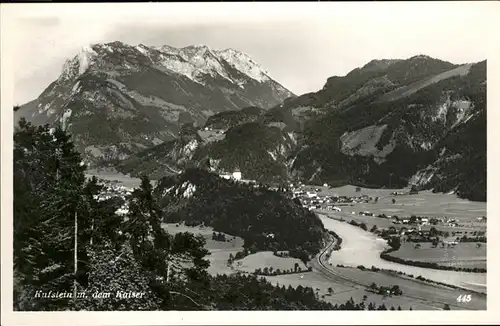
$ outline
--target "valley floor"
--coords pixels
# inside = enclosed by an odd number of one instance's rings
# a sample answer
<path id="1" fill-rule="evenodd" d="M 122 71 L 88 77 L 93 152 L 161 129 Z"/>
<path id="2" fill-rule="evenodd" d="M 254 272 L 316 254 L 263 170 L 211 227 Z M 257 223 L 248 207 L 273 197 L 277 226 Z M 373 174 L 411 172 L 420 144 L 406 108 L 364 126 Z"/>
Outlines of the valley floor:
<path id="1" fill-rule="evenodd" d="M 307 272 L 264 277 L 273 284 L 296 287 L 300 285 L 313 288 L 320 298 L 333 304 L 343 304 L 352 297 L 355 302 L 367 301 L 379 305 L 383 303 L 388 307 L 400 307 L 407 311 L 410 307 L 414 310 L 440 310 L 448 303 L 452 310 L 486 310 L 486 295 L 464 290 L 458 290 L 409 278 L 382 272 L 362 271 L 356 268 L 358 262 L 335 259 L 331 266 L 324 255 L 329 250 L 332 243 L 314 260 L 310 264 L 313 268 L 312 272 Z M 163 226 L 171 233 L 184 232 L 190 232 L 203 235 L 207 241 L 206 247 L 211 253 L 208 258 L 210 262 L 209 273 L 213 275 L 234 273 L 238 270 L 244 272 L 251 272 L 257 268 L 262 268 L 271 266 L 290 267 L 294 264 L 286 259 L 276 257 L 270 252 L 261 252 L 236 261 L 232 267 L 227 266 L 227 261 L 231 253 L 234 255 L 243 248 L 243 239 L 227 235 L 228 243 L 211 240 L 213 229 L 208 227 L 190 227 L 170 223 Z M 403 292 L 403 296 L 384 296 L 369 292 L 365 289 L 374 281 L 378 286 L 388 286 L 399 285 Z M 467 303 L 457 302 L 457 297 L 461 294 L 472 294 L 473 301 Z M 336 252 L 346 256 L 353 256 L 352 250 L 345 246 L 343 241 L 344 253 L 342 249 Z M 342 228 L 335 227 L 336 232 L 344 239 L 347 235 Z M 348 262 L 354 263 L 354 267 L 336 267 L 336 264 L 348 264 Z M 358 252 L 356 256 L 367 259 L 368 255 Z M 327 217 L 321 218 L 327 227 L 333 225 L 326 221 Z M 284 261 L 276 265 L 275 258 Z M 368 253 L 377 255 L 378 251 L 368 251 Z M 353 227 L 354 232 L 361 229 Z M 334 250 L 332 257 L 337 257 Z M 365 267 L 372 267 L 365 262 Z M 399 265 L 405 268 L 411 266 Z M 349 226 L 347 223 L 337 222 Z M 362 250 L 367 250 L 364 246 Z M 435 271 L 439 273 L 444 271 Z"/>
<path id="2" fill-rule="evenodd" d="M 434 270 L 399 264 L 382 260 L 379 253 L 387 247 L 386 242 L 372 234 L 352 225 L 334 219 L 339 212 L 319 211 L 321 220 L 327 229 L 335 231 L 343 240 L 340 251 L 332 251 L 330 258 L 326 260 L 326 255 L 333 243 L 308 264 L 314 268 L 313 271 L 264 277 L 274 284 L 296 287 L 300 285 L 313 288 L 320 298 L 333 304 L 343 304 L 352 297 L 355 302 L 372 302 L 378 305 L 384 303 L 388 308 L 400 306 L 404 310 L 441 310 L 446 303 L 454 310 L 486 310 L 486 274 Z M 270 267 L 291 268 L 294 264 L 293 258 L 277 258 L 270 252 L 262 252 L 245 257 L 229 266 L 227 262 L 230 254 L 234 255 L 243 249 L 244 239 L 226 234 L 226 241 L 216 241 L 212 239 L 213 229 L 209 227 L 187 227 L 182 224 L 166 223 L 162 226 L 173 234 L 180 232 L 190 232 L 203 235 L 206 240 L 206 247 L 211 254 L 207 257 L 210 262 L 209 273 L 213 275 L 234 273 L 238 270 L 245 272 L 252 272 L 258 268 Z M 421 275 L 426 278 L 461 287 L 461 290 L 421 281 L 399 275 L 382 271 L 358 270 L 357 265 L 363 265 L 368 269 L 372 266 L 400 271 L 416 276 Z M 366 291 L 373 281 L 379 286 L 388 286 L 399 285 L 403 292 L 402 296 L 385 296 Z M 126 186 L 135 187 L 141 180 L 113 173 L 88 172 L 88 175 L 94 175 L 110 180 L 116 180 Z M 473 299 L 467 303 L 457 302 L 458 296 L 471 293 Z M 345 215 L 345 220 L 349 221 L 348 216 L 373 219 L 377 218 L 354 215 L 344 209 L 340 214 Z M 472 214 L 483 214 L 479 204 Z M 347 267 L 337 267 L 338 263 Z M 355 211 L 362 210 L 356 206 Z"/>

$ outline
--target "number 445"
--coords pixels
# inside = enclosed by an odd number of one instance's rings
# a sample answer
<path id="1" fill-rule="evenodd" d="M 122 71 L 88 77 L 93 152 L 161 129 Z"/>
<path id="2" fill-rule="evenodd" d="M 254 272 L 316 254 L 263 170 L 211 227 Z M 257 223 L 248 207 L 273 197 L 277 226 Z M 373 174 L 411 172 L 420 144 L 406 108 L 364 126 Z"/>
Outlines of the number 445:
<path id="1" fill-rule="evenodd" d="M 470 302 L 472 299 L 471 295 L 469 294 L 465 295 L 459 295 L 456 300 L 458 301 L 456 302 L 461 302 L 466 303 Z"/>

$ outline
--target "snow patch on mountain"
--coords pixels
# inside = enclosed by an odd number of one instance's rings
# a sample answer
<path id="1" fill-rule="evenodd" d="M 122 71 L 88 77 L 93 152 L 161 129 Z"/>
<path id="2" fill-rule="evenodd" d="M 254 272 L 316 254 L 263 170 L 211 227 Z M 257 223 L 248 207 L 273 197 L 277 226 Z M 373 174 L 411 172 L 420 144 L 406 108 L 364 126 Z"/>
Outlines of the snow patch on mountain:
<path id="1" fill-rule="evenodd" d="M 111 53 L 112 53 L 114 52 L 112 48 L 109 46 L 105 44 L 102 44 L 101 47 L 105 50 Z"/>
<path id="2" fill-rule="evenodd" d="M 86 46 L 82 47 L 78 55 L 78 63 L 79 75 L 83 74 L 90 66 L 93 62 L 93 59 L 97 54 L 92 48 L 91 46 Z"/>
<path id="3" fill-rule="evenodd" d="M 151 47 L 167 55 L 162 55 L 162 65 L 167 68 L 183 75 L 197 82 L 201 83 L 200 77 L 205 74 L 213 76 L 216 74 L 243 88 L 244 82 L 240 80 L 235 80 L 229 76 L 221 61 L 222 60 L 240 72 L 257 81 L 262 83 L 270 80 L 268 72 L 261 67 L 247 55 L 241 52 L 232 49 L 214 50 L 205 45 L 195 45 L 179 48 L 166 45 L 162 46 Z M 181 62 L 178 57 L 185 60 Z"/>
<path id="4" fill-rule="evenodd" d="M 86 45 L 81 48 L 76 56 L 68 60 L 64 63 L 60 79 L 64 80 L 71 79 L 75 78 L 83 74 L 94 62 L 95 57 L 99 54 L 90 45 Z"/>
<path id="5" fill-rule="evenodd" d="M 151 58 L 150 54 L 148 50 L 148 48 L 141 44 L 142 45 L 135 46 L 135 50 L 136 49 L 142 54 L 148 58 L 150 59 L 148 60 L 154 61 Z"/>
<path id="6" fill-rule="evenodd" d="M 247 55 L 241 52 L 237 51 L 233 49 L 226 49 L 224 50 L 215 51 L 218 55 L 235 68 L 253 79 L 259 82 L 265 82 L 270 80 L 268 72 L 261 67 L 255 62 Z"/>

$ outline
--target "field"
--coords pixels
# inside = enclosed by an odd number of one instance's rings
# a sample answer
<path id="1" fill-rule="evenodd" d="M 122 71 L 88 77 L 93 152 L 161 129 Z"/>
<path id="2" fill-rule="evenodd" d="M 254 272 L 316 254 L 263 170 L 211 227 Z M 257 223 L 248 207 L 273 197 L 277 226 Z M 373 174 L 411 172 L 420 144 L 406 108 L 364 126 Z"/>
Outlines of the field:
<path id="1" fill-rule="evenodd" d="M 225 134 L 216 133 L 218 132 L 216 131 L 209 131 L 202 130 L 198 131 L 198 133 L 200 136 L 203 142 L 207 143 L 217 141 L 219 141 L 225 138 Z"/>
<path id="2" fill-rule="evenodd" d="M 486 309 L 486 296 L 463 290 L 457 290 L 449 288 L 417 281 L 413 279 L 407 279 L 386 274 L 386 273 L 366 271 L 362 271 L 356 268 L 341 268 L 333 267 L 333 270 L 340 274 L 356 281 L 368 287 L 373 282 L 380 286 L 386 286 L 399 285 L 403 292 L 403 297 L 395 296 L 392 300 L 405 300 L 409 302 L 416 302 L 427 306 L 442 307 L 442 303 L 447 303 L 451 306 L 456 308 L 471 309 Z M 468 303 L 457 303 L 456 298 L 461 294 L 471 294 L 475 301 Z M 383 296 L 373 294 L 382 300 Z"/>
<path id="3" fill-rule="evenodd" d="M 387 297 L 368 292 L 361 286 L 354 285 L 344 280 L 325 276 L 315 269 L 311 272 L 273 276 L 265 276 L 269 281 L 274 284 L 296 287 L 300 285 L 312 287 L 325 301 L 339 304 L 344 303 L 352 297 L 355 302 L 362 302 L 364 294 L 368 297 L 367 302 L 373 302 L 378 305 L 384 303 L 388 307 L 393 306 L 408 310 L 410 306 L 415 310 L 435 310 L 442 305 L 428 300 L 432 297 L 434 301 L 449 303 L 454 310 L 461 304 L 454 302 L 457 296 L 456 291 L 448 289 L 439 289 L 439 294 L 436 294 L 437 287 L 412 280 L 407 280 L 380 273 L 375 273 L 367 271 L 361 271 L 354 268 L 332 268 L 339 273 L 367 285 L 374 281 L 379 285 L 400 285 L 404 292 L 412 297 L 403 296 Z M 208 270 L 210 274 L 215 275 L 221 273 L 231 273 L 236 271 L 226 265 L 230 252 L 234 254 L 242 249 L 243 240 L 237 237 L 229 242 L 221 242 L 211 240 L 213 229 L 209 227 L 190 227 L 180 224 L 162 224 L 172 234 L 183 232 L 190 232 L 203 235 L 207 241 L 206 248 L 210 251 L 211 255 L 207 257 L 211 264 Z M 283 269 L 287 266 L 293 268 L 294 258 L 282 258 L 274 256 L 271 252 L 261 252 L 246 257 L 241 260 L 242 266 L 234 268 L 250 271 L 267 266 Z M 482 298 L 467 307 L 480 309 L 485 302 Z M 327 292 L 331 286 L 333 294 Z M 305 266 L 300 262 L 301 268 Z"/>
<path id="4" fill-rule="evenodd" d="M 372 302 L 378 306 L 383 303 L 389 308 L 393 305 L 396 309 L 399 306 L 407 311 L 411 306 L 413 310 L 436 310 L 437 308 L 429 304 L 424 301 L 411 298 L 399 297 L 384 297 L 367 291 L 361 286 L 353 286 L 341 281 L 335 281 L 325 277 L 317 271 L 308 273 L 273 276 L 267 276 L 266 279 L 276 285 L 289 287 L 289 285 L 296 288 L 298 285 L 312 287 L 321 299 L 334 304 L 343 304 L 351 298 L 357 303 L 362 302 L 365 294 L 367 297 L 366 304 Z M 329 294 L 328 289 L 332 287 L 333 293 Z"/>
<path id="5" fill-rule="evenodd" d="M 90 178 L 94 176 L 101 179 L 112 181 L 114 181 L 128 188 L 134 188 L 139 186 L 142 181 L 138 178 L 134 178 L 129 176 L 118 172 L 113 169 L 109 169 L 105 170 L 90 170 L 86 171 L 86 178 Z M 150 181 L 154 184 L 154 180 Z"/>
<path id="6" fill-rule="evenodd" d="M 284 258 L 275 256 L 272 251 L 264 251 L 262 252 L 258 252 L 254 254 L 249 255 L 235 262 L 235 268 L 242 271 L 252 273 L 259 268 L 272 267 L 274 271 L 278 269 L 282 270 L 293 270 L 296 262 L 302 270 L 306 270 L 307 268 L 301 260 L 296 258 Z"/>
<path id="7" fill-rule="evenodd" d="M 352 297 L 355 302 L 361 302 L 364 295 L 368 296 L 366 302 L 372 302 L 378 305 L 383 303 L 388 307 L 394 306 L 396 310 L 399 305 L 402 309 L 425 310 L 440 310 L 447 302 L 452 310 L 459 309 L 486 309 L 486 298 L 472 293 L 473 301 L 469 303 L 457 303 L 456 298 L 461 294 L 470 294 L 466 291 L 461 291 L 404 278 L 396 277 L 379 272 L 363 271 L 353 268 L 342 268 L 332 267 L 333 270 L 343 277 L 348 277 L 363 285 L 356 285 L 342 279 L 324 275 L 315 269 L 311 272 L 306 273 L 264 277 L 275 285 L 296 287 L 300 285 L 311 287 L 324 300 L 333 304 L 343 304 Z M 366 291 L 364 286 L 369 286 L 373 281 L 379 286 L 399 285 L 403 292 L 403 296 L 397 296 L 387 297 Z M 327 290 L 331 287 L 334 292 L 330 295 Z"/>
<path id="8" fill-rule="evenodd" d="M 460 243 L 454 248 L 442 248 L 439 246 L 433 249 L 431 243 L 421 243 L 421 248 L 415 249 L 413 243 L 404 243 L 398 251 L 391 252 L 390 255 L 396 257 L 409 260 L 418 261 L 433 262 L 441 265 L 474 268 L 472 267 L 486 268 L 486 253 L 487 247 L 485 243 L 481 244 L 481 248 L 477 248 L 475 243 Z"/>
<path id="9" fill-rule="evenodd" d="M 161 225 L 171 234 L 174 235 L 181 232 L 190 232 L 196 235 L 201 234 L 206 240 L 205 248 L 211 253 L 207 258 L 210 262 L 210 267 L 208 268 L 208 272 L 213 275 L 234 272 L 233 269 L 227 266 L 227 261 L 231 252 L 234 256 L 238 251 L 242 250 L 244 242 L 242 238 L 232 236 L 226 234 L 226 238 L 230 240 L 229 242 L 216 241 L 212 240 L 213 229 L 210 227 L 191 227 L 180 224 L 178 226 L 174 223 L 165 223 Z"/>
<path id="10" fill-rule="evenodd" d="M 379 197 L 378 203 L 361 203 L 342 208 L 349 212 L 355 211 L 357 215 L 361 211 L 368 211 L 378 215 L 381 214 L 403 216 L 409 216 L 414 215 L 432 217 L 445 217 L 456 218 L 462 223 L 473 223 L 477 226 L 481 225 L 485 227 L 485 223 L 480 223 L 475 219 L 478 217 L 486 216 L 486 202 L 474 202 L 459 198 L 453 194 L 433 193 L 430 191 L 422 191 L 414 195 L 390 195 L 395 191 L 400 192 L 409 191 L 409 189 L 377 189 L 361 188 L 360 192 L 355 191 L 356 187 L 352 186 L 345 186 L 336 188 L 320 187 L 306 187 L 306 189 L 312 189 L 319 188 L 318 196 L 359 196 L 366 195 L 374 198 Z M 392 204 L 392 199 L 395 199 L 395 204 Z"/>
<path id="11" fill-rule="evenodd" d="M 404 227 L 408 229 L 412 227 L 411 225 L 397 224 L 393 224 L 393 220 L 389 219 L 370 216 L 359 215 L 359 211 L 367 211 L 374 212 L 366 207 L 363 209 L 359 208 L 359 204 L 352 206 L 339 206 L 343 210 L 340 212 L 335 212 L 335 219 L 343 219 L 347 222 L 353 220 L 359 223 L 365 223 L 370 230 L 375 224 L 379 229 L 393 227 L 398 230 Z M 450 233 L 458 231 L 470 233 L 476 231 L 486 231 L 487 227 L 486 223 L 470 223 L 464 222 L 462 226 L 458 226 L 454 227 L 446 225 L 436 225 L 434 227 L 440 231 L 447 231 Z M 433 225 L 426 225 L 421 227 L 421 230 L 428 231 Z M 332 211 L 324 210 L 316 210 L 322 214 L 331 214 Z M 353 211 L 356 214 L 352 214 Z"/>
<path id="12" fill-rule="evenodd" d="M 372 302 L 378 305 L 383 303 L 389 307 L 393 306 L 397 309 L 398 306 L 406 310 L 412 307 L 413 310 L 436 310 L 436 307 L 423 300 L 398 296 L 390 297 L 386 297 L 366 291 L 363 286 L 357 286 L 347 283 L 342 280 L 336 280 L 328 277 L 315 270 L 313 272 L 298 274 L 294 274 L 275 276 L 266 276 L 267 280 L 276 285 L 289 287 L 305 286 L 313 288 L 320 298 L 333 304 L 343 304 L 351 298 L 357 303 L 363 301 L 363 295 L 367 296 L 366 304 Z M 333 293 L 329 294 L 328 289 L 332 287 Z"/>

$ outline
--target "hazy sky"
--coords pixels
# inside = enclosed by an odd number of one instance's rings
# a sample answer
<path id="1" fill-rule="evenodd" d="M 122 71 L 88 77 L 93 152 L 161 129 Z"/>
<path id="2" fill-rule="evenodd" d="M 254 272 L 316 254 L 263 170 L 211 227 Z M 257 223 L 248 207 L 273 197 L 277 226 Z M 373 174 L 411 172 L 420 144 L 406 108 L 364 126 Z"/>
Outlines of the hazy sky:
<path id="1" fill-rule="evenodd" d="M 2 17 L 16 17 L 10 46 L 13 56 L 15 92 L 14 103 L 24 103 L 37 97 L 60 73 L 64 60 L 75 55 L 83 45 L 117 40 L 130 44 L 160 45 L 165 44 L 180 47 L 192 44 L 205 44 L 213 48 L 232 48 L 245 52 L 266 69 L 272 77 L 297 94 L 320 90 L 329 76 L 343 75 L 373 59 L 388 58 L 407 58 L 421 53 L 456 63 L 463 63 L 484 60 L 494 34 L 492 27 L 494 15 L 498 17 L 499 2 L 397 2 L 330 3 L 326 2 L 294 3 L 231 3 L 213 2 L 206 3 L 56 4 L 2 4 Z"/>

